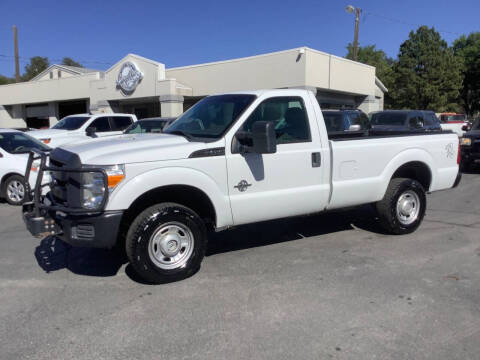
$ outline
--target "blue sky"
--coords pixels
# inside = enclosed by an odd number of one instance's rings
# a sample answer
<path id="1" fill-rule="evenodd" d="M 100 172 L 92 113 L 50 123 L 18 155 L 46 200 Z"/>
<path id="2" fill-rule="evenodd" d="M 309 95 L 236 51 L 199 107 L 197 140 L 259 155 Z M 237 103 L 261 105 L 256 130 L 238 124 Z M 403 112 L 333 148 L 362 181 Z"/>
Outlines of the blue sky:
<path id="1" fill-rule="evenodd" d="M 105 69 L 128 53 L 133 53 L 165 63 L 167 68 L 171 67 L 240 57 L 304 46 L 310 47 L 340 56 L 346 55 L 345 45 L 353 39 L 354 16 L 345 12 L 344 7 L 350 3 L 364 9 L 360 27 L 360 45 L 374 44 L 394 58 L 397 54 L 399 46 L 408 36 L 408 32 L 420 24 L 433 25 L 450 44 L 460 34 L 480 31 L 480 1 L 468 0 L 451 1 L 411 0 L 396 1 L 356 0 L 349 1 L 295 0 L 219 1 L 215 0 L 179 1 L 172 0 L 142 1 L 99 0 L 95 1 L 49 1 L 0 0 L 0 12 L 2 19 L 0 26 L 0 74 L 10 76 L 14 75 L 12 25 L 16 24 L 19 29 L 19 48 L 22 70 L 29 57 L 37 55 L 46 56 L 54 63 L 66 55 L 83 63 L 87 67 Z"/>

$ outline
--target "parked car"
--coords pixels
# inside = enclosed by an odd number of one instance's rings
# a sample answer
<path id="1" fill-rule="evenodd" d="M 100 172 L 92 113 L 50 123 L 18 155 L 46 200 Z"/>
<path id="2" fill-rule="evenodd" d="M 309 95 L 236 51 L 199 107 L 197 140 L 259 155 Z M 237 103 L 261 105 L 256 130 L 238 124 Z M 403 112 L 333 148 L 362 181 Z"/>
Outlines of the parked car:
<path id="1" fill-rule="evenodd" d="M 0 129 L 0 197 L 6 200 L 9 204 L 16 205 L 22 204 L 25 199 L 26 186 L 24 177 L 27 164 L 28 156 L 30 150 L 35 149 L 43 151 L 51 150 L 47 146 L 35 139 L 20 131 L 11 129 Z M 32 176 L 30 179 L 30 187 L 34 187 L 36 168 L 32 172 Z"/>
<path id="2" fill-rule="evenodd" d="M 467 120 L 466 114 L 448 113 L 442 113 L 439 117 L 441 124 L 442 130 L 450 130 L 456 133 L 460 137 L 468 130 L 470 125 Z"/>
<path id="3" fill-rule="evenodd" d="M 466 170 L 470 169 L 473 164 L 480 159 L 480 117 L 474 123 L 470 131 L 466 132 L 460 140 L 461 148 L 462 164 L 462 168 Z"/>
<path id="4" fill-rule="evenodd" d="M 28 134 L 53 148 L 63 145 L 86 140 L 92 137 L 99 137 L 122 134 L 125 129 L 137 121 L 136 116 L 131 114 L 110 113 L 110 114 L 103 113 L 101 114 L 80 114 L 67 116 L 62 119 L 50 129 L 30 131 Z"/>
<path id="5" fill-rule="evenodd" d="M 160 283 L 184 278 L 198 271 L 206 249 L 208 229 L 219 231 L 238 225 L 376 202 L 380 224 L 392 234 L 406 234 L 415 231 L 422 221 L 426 207 L 426 193 L 455 187 L 460 180 L 458 136 L 450 133 L 415 134 L 409 133 L 402 136 L 353 136 L 336 140 L 328 135 L 319 104 L 313 92 L 299 89 L 247 91 L 206 97 L 189 109 L 162 133 L 149 136 L 133 135 L 63 146 L 50 153 L 50 165 L 54 166 L 51 190 L 44 200 L 37 198 L 23 206 L 23 216 L 27 227 L 34 236 L 56 233 L 60 239 L 74 246 L 109 248 L 117 244 L 125 247 L 129 261 L 140 276 L 149 282 Z"/>
<path id="6" fill-rule="evenodd" d="M 161 132 L 173 122 L 177 118 L 173 117 L 160 117 L 156 118 L 146 118 L 139 120 L 128 127 L 124 132 L 124 134 L 149 133 L 153 133 L 151 132 L 157 133 Z"/>
<path id="7" fill-rule="evenodd" d="M 322 110 L 322 112 L 327 131 L 329 133 L 341 132 L 348 131 L 357 131 L 366 130 L 370 128 L 370 123 L 367 115 L 361 111 L 351 109 L 353 110 Z"/>
<path id="8" fill-rule="evenodd" d="M 379 111 L 371 114 L 370 121 L 372 132 L 377 134 L 384 133 L 415 132 L 422 132 L 441 131 L 441 127 L 438 119 L 433 111 L 419 110 L 387 110 L 383 111 Z"/>

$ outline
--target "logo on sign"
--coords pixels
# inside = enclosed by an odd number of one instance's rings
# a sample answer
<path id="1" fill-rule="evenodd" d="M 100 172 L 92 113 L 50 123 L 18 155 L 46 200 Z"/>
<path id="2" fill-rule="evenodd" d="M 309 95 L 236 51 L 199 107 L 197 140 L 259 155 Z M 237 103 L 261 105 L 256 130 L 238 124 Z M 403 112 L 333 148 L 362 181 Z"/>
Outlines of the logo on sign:
<path id="1" fill-rule="evenodd" d="M 117 83 L 117 87 L 119 87 L 125 95 L 130 95 L 136 88 L 139 83 L 143 78 L 143 74 L 138 68 L 134 62 L 126 61 L 122 66 L 118 74 Z"/>

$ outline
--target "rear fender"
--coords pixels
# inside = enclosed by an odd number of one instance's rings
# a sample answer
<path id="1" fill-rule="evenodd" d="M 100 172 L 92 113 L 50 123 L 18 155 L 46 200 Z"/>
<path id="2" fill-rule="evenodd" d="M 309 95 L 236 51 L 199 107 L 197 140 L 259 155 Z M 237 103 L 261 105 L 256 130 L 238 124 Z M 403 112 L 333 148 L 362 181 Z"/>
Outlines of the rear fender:
<path id="1" fill-rule="evenodd" d="M 376 198 L 381 200 L 386 192 L 386 191 L 392 177 L 397 170 L 404 165 L 411 162 L 419 162 L 425 164 L 428 168 L 430 172 L 431 178 L 430 185 L 429 189 L 424 190 L 429 191 L 436 180 L 436 176 L 437 170 L 435 166 L 433 157 L 426 151 L 422 149 L 418 148 L 412 148 L 403 151 L 396 155 L 387 165 L 381 175 L 382 180 Z"/>

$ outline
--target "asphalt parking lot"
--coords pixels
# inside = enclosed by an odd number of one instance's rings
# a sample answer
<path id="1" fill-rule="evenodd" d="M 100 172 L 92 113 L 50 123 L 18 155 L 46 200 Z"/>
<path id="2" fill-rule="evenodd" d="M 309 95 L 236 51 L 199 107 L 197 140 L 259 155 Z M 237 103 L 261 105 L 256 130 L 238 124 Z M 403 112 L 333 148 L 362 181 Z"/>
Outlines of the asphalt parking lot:
<path id="1" fill-rule="evenodd" d="M 140 283 L 124 260 L 111 251 L 69 248 L 50 238 L 40 241 L 29 236 L 21 220 L 19 209 L 0 203 L 0 359 L 357 359 L 480 359 L 480 178 L 478 174 L 465 174 L 459 188 L 428 195 L 429 206 L 424 223 L 416 233 L 401 237 L 382 234 L 376 226 L 370 207 L 246 226 L 216 235 L 211 239 L 207 256 L 199 273 L 181 282 L 155 286 Z"/>

